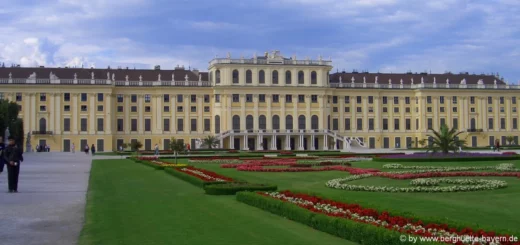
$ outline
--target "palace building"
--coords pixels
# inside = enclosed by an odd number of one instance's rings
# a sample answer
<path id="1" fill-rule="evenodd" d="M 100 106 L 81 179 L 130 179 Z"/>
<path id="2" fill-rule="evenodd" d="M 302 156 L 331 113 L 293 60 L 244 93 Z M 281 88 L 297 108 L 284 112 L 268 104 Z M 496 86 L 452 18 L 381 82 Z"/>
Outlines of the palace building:
<path id="1" fill-rule="evenodd" d="M 73 142 L 78 150 L 95 143 L 98 151 L 114 151 L 123 143 L 140 140 L 148 151 L 157 143 L 161 149 L 168 148 L 172 136 L 190 144 L 192 149 L 200 147 L 200 139 L 210 135 L 217 136 L 222 147 L 244 150 L 351 150 L 356 147 L 381 148 L 399 148 L 416 147 L 419 141 L 426 138 L 430 128 L 439 129 L 442 124 L 461 129 L 469 147 L 488 146 L 498 138 L 505 145 L 507 136 L 514 136 L 517 144 L 519 115 L 517 103 L 519 86 L 509 85 L 492 75 L 410 73 L 396 74 L 353 72 L 330 73 L 333 67 L 331 61 L 320 58 L 316 60 L 284 57 L 277 51 L 250 58 L 215 58 L 209 62 L 208 73 L 177 66 L 174 70 L 164 70 L 157 66 L 154 70 L 131 69 L 58 68 L 40 67 L 0 67 L 0 97 L 20 104 L 25 133 L 30 132 L 32 146 L 48 144 L 52 151 L 70 151 Z"/>

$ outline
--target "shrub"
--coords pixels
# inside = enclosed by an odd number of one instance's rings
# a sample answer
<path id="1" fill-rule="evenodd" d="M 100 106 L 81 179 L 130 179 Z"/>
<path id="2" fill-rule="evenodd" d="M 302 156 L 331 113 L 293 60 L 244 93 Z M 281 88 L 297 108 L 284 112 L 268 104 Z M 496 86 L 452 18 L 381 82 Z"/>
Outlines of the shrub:
<path id="1" fill-rule="evenodd" d="M 259 184 L 243 182 L 232 182 L 230 183 L 217 183 L 209 185 L 204 186 L 205 193 L 209 195 L 234 195 L 240 191 L 273 191 L 277 190 L 277 186 L 275 185 L 263 184 Z"/>

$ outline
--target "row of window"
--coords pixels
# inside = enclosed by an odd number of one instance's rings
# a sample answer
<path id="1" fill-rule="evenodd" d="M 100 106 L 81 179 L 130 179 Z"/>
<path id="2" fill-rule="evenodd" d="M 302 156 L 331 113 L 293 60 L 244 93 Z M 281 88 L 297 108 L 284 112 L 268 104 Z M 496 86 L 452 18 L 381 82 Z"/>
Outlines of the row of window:
<path id="1" fill-rule="evenodd" d="M 179 112 L 184 112 L 184 106 L 177 106 L 176 111 Z M 195 106 L 191 106 L 190 108 L 190 112 L 194 113 L 197 112 L 197 107 Z M 137 112 L 138 109 L 137 106 L 131 106 L 130 109 L 131 112 Z M 170 112 L 170 106 L 163 106 L 163 112 Z M 124 107 L 122 106 L 118 106 L 117 108 L 117 112 L 124 112 Z M 151 107 L 149 106 L 145 106 L 144 109 L 145 112 L 151 112 Z M 208 106 L 204 106 L 203 108 L 204 112 L 210 112 L 210 107 Z"/>
<path id="2" fill-rule="evenodd" d="M 245 77 L 245 84 L 253 84 L 253 72 L 250 70 L 246 70 Z M 276 69 L 271 72 L 271 78 L 272 84 L 279 84 L 279 73 Z M 232 72 L 232 84 L 240 84 L 239 75 L 239 71 L 235 69 Z M 305 84 L 305 75 L 303 71 L 298 71 L 296 80 L 298 84 Z M 265 84 L 266 80 L 265 79 L 265 70 L 260 70 L 257 75 L 259 85 L 260 84 Z M 292 84 L 293 80 L 293 75 L 291 71 L 285 71 L 285 84 Z M 215 83 L 220 85 L 221 81 L 221 74 L 220 70 L 215 70 Z M 317 71 L 311 71 L 311 84 L 317 84 Z M 212 72 L 210 72 L 210 81 L 212 76 Z"/>
<path id="3" fill-rule="evenodd" d="M 168 94 L 163 94 L 163 102 L 169 103 L 172 98 L 174 97 Z M 131 103 L 137 103 L 137 94 L 132 94 L 131 96 L 130 94 L 130 99 Z M 180 94 L 176 96 L 176 99 L 178 103 L 182 103 L 184 100 L 184 95 Z M 117 102 L 120 103 L 124 102 L 124 95 L 122 94 L 118 94 L 117 97 Z M 151 95 L 149 94 L 145 94 L 144 97 L 144 102 L 148 103 L 151 102 Z M 210 95 L 207 94 L 203 96 L 203 100 L 205 104 L 210 102 Z M 197 102 L 197 95 L 190 95 L 190 101 L 193 103 Z M 220 96 L 216 96 L 216 98 L 220 98 Z"/>

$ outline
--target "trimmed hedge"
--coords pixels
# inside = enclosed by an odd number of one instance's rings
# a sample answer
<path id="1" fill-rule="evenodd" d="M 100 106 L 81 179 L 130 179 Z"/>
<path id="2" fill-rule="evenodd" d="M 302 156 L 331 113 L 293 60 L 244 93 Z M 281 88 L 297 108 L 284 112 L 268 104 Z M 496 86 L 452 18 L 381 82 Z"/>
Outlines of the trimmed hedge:
<path id="1" fill-rule="evenodd" d="M 433 158 L 435 157 L 429 158 L 378 158 L 380 157 L 373 158 L 373 161 L 380 162 L 445 162 L 450 161 L 465 162 L 484 161 L 488 161 L 511 160 L 518 160 L 520 159 L 520 155 L 510 155 L 512 156 L 492 157 L 477 157 L 455 158 Z"/>
<path id="2" fill-rule="evenodd" d="M 396 245 L 403 244 L 400 239 L 401 233 L 367 224 L 353 221 L 348 219 L 328 216 L 324 214 L 311 212 L 294 204 L 263 196 L 253 192 L 240 192 L 236 194 L 237 201 L 256 207 L 291 220 L 307 225 L 317 230 L 331 234 L 339 237 L 345 239 L 365 245 Z M 434 243 L 423 243 L 417 240 L 417 244 L 436 244 Z"/>
<path id="3" fill-rule="evenodd" d="M 205 185 L 208 185 L 220 183 L 221 182 L 206 182 L 198 178 L 181 172 L 176 170 L 174 167 L 170 167 L 172 168 L 165 168 L 164 171 L 169 174 L 180 179 L 181 179 L 194 185 L 201 188 L 204 188 Z"/>
<path id="4" fill-rule="evenodd" d="M 228 183 L 222 183 L 207 185 L 204 186 L 205 193 L 209 195 L 234 195 L 238 192 L 243 191 L 277 191 L 277 185 L 262 184 L 258 184 L 243 182 L 230 182 L 232 183 L 226 182 Z"/>

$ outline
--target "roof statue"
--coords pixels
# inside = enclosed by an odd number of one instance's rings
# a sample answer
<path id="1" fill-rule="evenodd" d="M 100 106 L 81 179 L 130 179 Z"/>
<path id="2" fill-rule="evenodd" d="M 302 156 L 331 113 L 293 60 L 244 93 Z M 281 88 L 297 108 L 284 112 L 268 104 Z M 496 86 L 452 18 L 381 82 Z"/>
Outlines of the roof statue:
<path id="1" fill-rule="evenodd" d="M 139 81 L 142 81 L 142 75 L 139 76 Z"/>
<path id="2" fill-rule="evenodd" d="M 364 75 L 363 79 L 363 83 L 366 84 L 366 77 Z"/>
<path id="3" fill-rule="evenodd" d="M 91 72 L 91 79 L 94 80 L 95 76 L 94 77 L 94 72 Z"/>
<path id="4" fill-rule="evenodd" d="M 115 81 L 115 73 L 112 73 L 112 80 Z"/>
<path id="5" fill-rule="evenodd" d="M 413 86 L 414 83 L 413 76 L 411 79 L 411 83 Z"/>
<path id="6" fill-rule="evenodd" d="M 50 73 L 50 79 L 53 80 L 58 80 L 59 79 L 56 75 L 51 72 Z"/>
<path id="7" fill-rule="evenodd" d="M 343 77 L 339 76 L 339 83 L 342 83 L 342 78 Z"/>
<path id="8" fill-rule="evenodd" d="M 9 79 L 13 78 L 12 77 L 12 73 L 10 71 L 9 75 Z"/>
<path id="9" fill-rule="evenodd" d="M 477 83 L 479 85 L 483 85 L 484 84 L 483 79 L 479 79 Z"/>
<path id="10" fill-rule="evenodd" d="M 403 85 L 403 79 L 401 79 L 400 82 L 401 85 Z"/>
<path id="11" fill-rule="evenodd" d="M 125 77 L 126 82 L 127 81 L 129 81 L 129 76 L 127 74 Z"/>
<path id="12" fill-rule="evenodd" d="M 74 74 L 74 78 L 76 81 L 77 78 L 77 74 L 75 72 Z"/>
<path id="13" fill-rule="evenodd" d="M 257 53 L 255 51 L 253 58 L 256 59 L 257 59 Z"/>
<path id="14" fill-rule="evenodd" d="M 378 84 L 378 76 L 375 76 L 375 84 Z"/>
<path id="15" fill-rule="evenodd" d="M 110 72 L 107 72 L 107 80 L 110 80 Z"/>
<path id="16" fill-rule="evenodd" d="M 161 81 L 161 74 L 159 72 L 158 77 L 158 81 Z"/>
<path id="17" fill-rule="evenodd" d="M 494 85 L 497 85 L 497 82 L 495 78 L 494 83 Z"/>
<path id="18" fill-rule="evenodd" d="M 463 85 L 466 85 L 466 80 L 464 77 L 461 81 L 462 86 Z M 447 84 L 449 84 L 448 81 Z"/>
<path id="19" fill-rule="evenodd" d="M 199 81 L 202 81 L 202 76 L 203 75 L 199 74 Z"/>
<path id="20" fill-rule="evenodd" d="M 421 84 L 424 84 L 424 77 L 421 77 Z"/>
<path id="21" fill-rule="evenodd" d="M 230 59 L 231 57 L 231 55 L 229 51 L 227 54 L 227 58 Z"/>
<path id="22" fill-rule="evenodd" d="M 353 84 L 355 81 L 355 80 L 354 76 L 352 76 L 351 81 Z"/>
<path id="23" fill-rule="evenodd" d="M 174 73 L 172 73 L 172 81 L 176 81 L 174 79 Z"/>
<path id="24" fill-rule="evenodd" d="M 36 73 L 34 72 L 27 78 L 30 79 L 36 79 Z"/>
<path id="25" fill-rule="evenodd" d="M 188 81 L 188 75 L 186 73 L 185 77 L 185 81 Z"/>
<path id="26" fill-rule="evenodd" d="M 324 60 L 322 59 L 322 55 L 320 53 L 319 57 L 319 61 L 320 61 Z"/>
<path id="27" fill-rule="evenodd" d="M 449 83 L 449 78 L 448 79 L 447 77 L 446 82 Z M 435 84 L 435 81 L 434 82 Z"/>
<path id="28" fill-rule="evenodd" d="M 391 79 L 389 79 L 389 85 L 393 84 L 392 83 Z"/>

